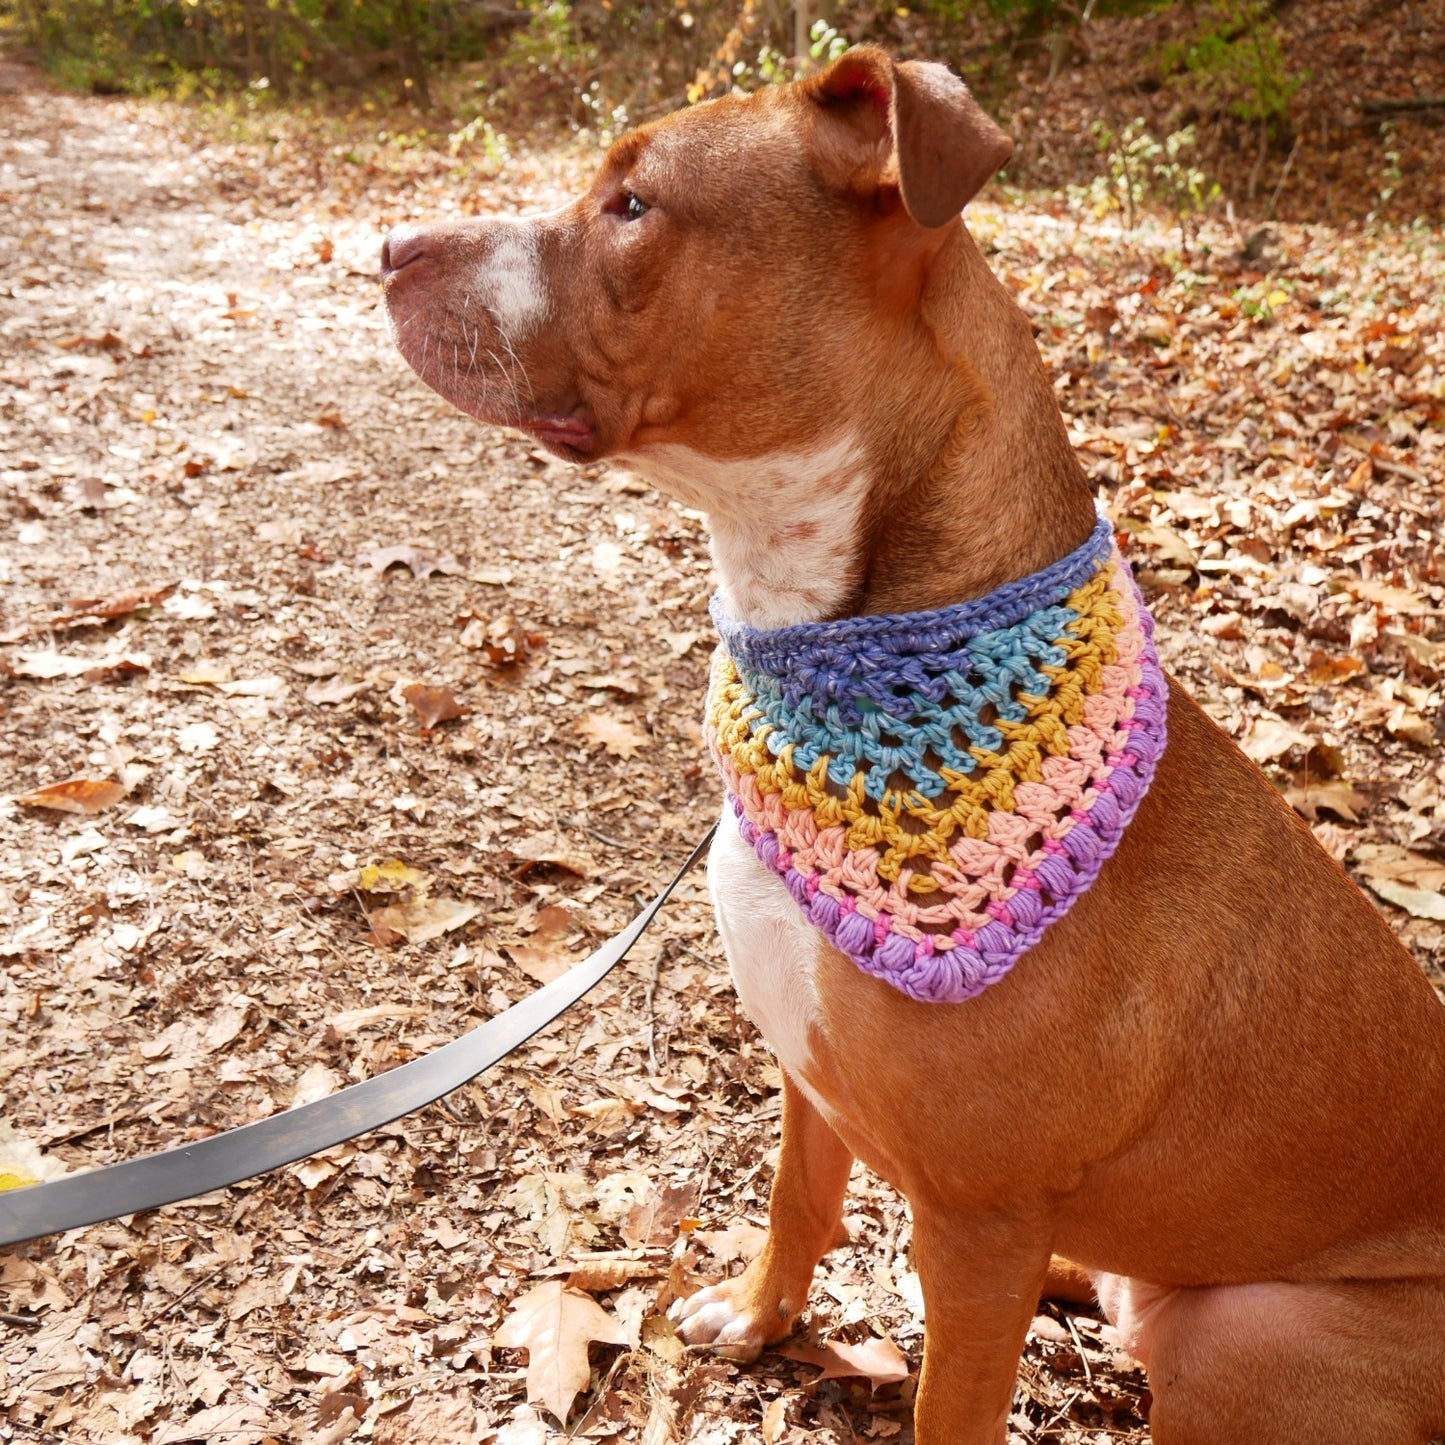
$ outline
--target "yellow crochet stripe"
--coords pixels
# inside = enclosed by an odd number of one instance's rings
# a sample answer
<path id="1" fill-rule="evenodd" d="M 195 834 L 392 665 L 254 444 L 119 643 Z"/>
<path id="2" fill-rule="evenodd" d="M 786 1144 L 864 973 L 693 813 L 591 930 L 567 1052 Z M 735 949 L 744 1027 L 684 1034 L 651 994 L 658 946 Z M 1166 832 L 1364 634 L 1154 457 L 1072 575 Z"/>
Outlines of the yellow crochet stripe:
<path id="1" fill-rule="evenodd" d="M 1039 667 L 1052 684 L 1048 695 L 1019 694 L 1028 714 L 1026 722 L 995 721 L 1007 744 L 998 752 L 975 746 L 969 749 L 978 766 L 971 775 L 940 768 L 948 792 L 934 800 L 913 789 L 888 791 L 880 802 L 866 797 L 863 774 L 856 774 L 840 798 L 826 775 L 831 758 L 824 754 L 806 774 L 793 768 L 793 744 L 785 745 L 775 759 L 766 744 L 771 726 L 753 703 L 731 657 L 720 648 L 714 659 L 706 710 L 708 730 L 721 757 L 730 759 L 743 776 L 751 775 L 762 794 L 780 794 L 786 810 L 806 808 L 814 813 L 819 830 L 846 824 L 848 850 L 877 849 L 879 877 L 892 884 L 921 860 L 948 863 L 948 846 L 960 832 L 977 839 L 987 838 L 989 812 L 1015 810 L 1014 787 L 1017 782 L 1041 782 L 1043 758 L 1069 754 L 1068 728 L 1083 723 L 1085 699 L 1103 690 L 1103 669 L 1117 661 L 1117 638 L 1124 625 L 1117 594 L 1114 562 L 1068 597 L 1065 605 L 1080 614 L 1057 644 L 1067 657 L 1063 665 Z M 909 892 L 920 895 L 937 892 L 940 884 L 925 873 L 910 877 Z"/>

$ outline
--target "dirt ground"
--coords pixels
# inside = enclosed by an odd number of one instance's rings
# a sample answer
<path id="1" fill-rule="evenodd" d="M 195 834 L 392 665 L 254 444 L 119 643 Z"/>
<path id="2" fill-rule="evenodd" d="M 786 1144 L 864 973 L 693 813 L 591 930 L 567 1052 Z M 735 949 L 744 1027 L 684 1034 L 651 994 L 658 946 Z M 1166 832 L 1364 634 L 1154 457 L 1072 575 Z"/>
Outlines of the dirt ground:
<path id="1" fill-rule="evenodd" d="M 405 216 L 550 205 L 575 182 L 586 156 L 519 150 L 492 179 L 465 172 L 441 147 L 335 135 L 304 117 L 235 128 L 153 104 L 56 96 L 14 65 L 0 79 L 0 731 L 0 1173 L 94 1166 L 210 1134 L 375 1074 L 460 1035 L 611 935 L 672 870 L 715 815 L 718 789 L 700 753 L 697 722 L 709 646 L 709 564 L 700 520 L 607 465 L 577 470 L 457 415 L 413 378 L 387 341 L 376 279 L 380 235 Z M 848 1203 L 850 1242 L 820 1269 L 800 1351 L 744 1368 L 681 1348 L 660 1315 L 677 1290 L 737 1268 L 758 1246 L 778 1125 L 778 1071 L 735 1002 L 696 877 L 621 971 L 541 1038 L 447 1101 L 312 1160 L 220 1194 L 0 1253 L 0 1441 L 152 1445 L 275 1441 L 525 1445 L 563 1438 L 545 1404 L 572 1399 L 569 1437 L 639 1441 L 907 1441 L 923 1323 L 906 1211 L 891 1189 L 859 1170 Z M 1437 983 L 1445 976 L 1442 503 L 1445 499 L 1445 250 L 1438 230 L 1208 229 L 1187 253 L 1162 219 L 1127 234 L 1042 195 L 1015 209 L 984 199 L 971 222 L 1032 316 L 1074 434 L 1157 612 L 1164 656 L 1368 887 Z M 1030 1336 L 1012 1420 L 1018 1442 L 1145 1440 L 1147 1384 L 1097 1317 L 1043 1306 Z M 589 1377 L 568 1381 L 592 1335 Z"/>

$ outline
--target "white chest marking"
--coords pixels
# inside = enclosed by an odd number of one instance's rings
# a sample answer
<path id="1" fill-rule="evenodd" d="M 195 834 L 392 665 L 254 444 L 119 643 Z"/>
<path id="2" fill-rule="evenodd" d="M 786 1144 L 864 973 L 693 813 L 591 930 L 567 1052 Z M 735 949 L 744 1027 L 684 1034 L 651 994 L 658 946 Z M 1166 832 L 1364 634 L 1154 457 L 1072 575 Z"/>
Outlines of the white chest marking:
<path id="1" fill-rule="evenodd" d="M 505 222 L 506 228 L 480 270 L 480 294 L 506 340 L 513 343 L 527 338 L 545 319 L 550 305 L 540 261 L 537 232 L 527 221 Z"/>
<path id="2" fill-rule="evenodd" d="M 719 927 L 739 1000 L 785 1068 L 822 1110 L 828 1107 L 807 1084 L 806 1073 L 812 1055 L 811 1038 L 821 1019 L 814 970 L 821 937 L 803 915 L 780 880 L 759 859 L 741 835 L 732 808 L 727 804 L 708 861 L 708 880 Z"/>
<path id="3" fill-rule="evenodd" d="M 778 627 L 826 617 L 842 603 L 856 583 L 857 525 L 870 483 L 861 446 L 849 434 L 810 451 L 721 460 L 673 443 L 651 447 L 626 458 L 664 491 L 706 512 L 722 602 L 731 615 L 758 627 Z"/>

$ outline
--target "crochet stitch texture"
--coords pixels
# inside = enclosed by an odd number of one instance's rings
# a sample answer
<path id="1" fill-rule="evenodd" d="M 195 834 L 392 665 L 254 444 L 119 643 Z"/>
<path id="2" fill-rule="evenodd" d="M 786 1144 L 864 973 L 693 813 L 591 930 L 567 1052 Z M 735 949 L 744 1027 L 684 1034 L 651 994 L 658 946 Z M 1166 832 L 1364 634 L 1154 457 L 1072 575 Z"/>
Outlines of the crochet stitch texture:
<path id="1" fill-rule="evenodd" d="M 715 598 L 711 608 L 723 642 L 713 662 L 703 731 L 745 838 L 832 943 L 864 969 L 921 1002 L 962 1002 L 999 980 L 1093 882 L 1146 792 L 1165 743 L 1166 686 L 1152 640 L 1153 624 L 1102 517 L 1088 541 L 1060 562 L 973 601 L 933 611 L 758 630 L 728 617 Z"/>

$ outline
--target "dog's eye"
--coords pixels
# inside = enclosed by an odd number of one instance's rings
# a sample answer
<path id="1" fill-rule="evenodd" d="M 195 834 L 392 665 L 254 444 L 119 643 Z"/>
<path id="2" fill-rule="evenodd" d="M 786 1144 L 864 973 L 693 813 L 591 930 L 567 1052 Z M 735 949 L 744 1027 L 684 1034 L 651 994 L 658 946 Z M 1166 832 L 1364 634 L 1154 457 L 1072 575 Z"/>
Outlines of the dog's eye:
<path id="1" fill-rule="evenodd" d="M 632 221 L 640 219 L 648 209 L 647 204 L 634 194 L 627 193 L 624 198 L 624 213 L 627 220 Z"/>

